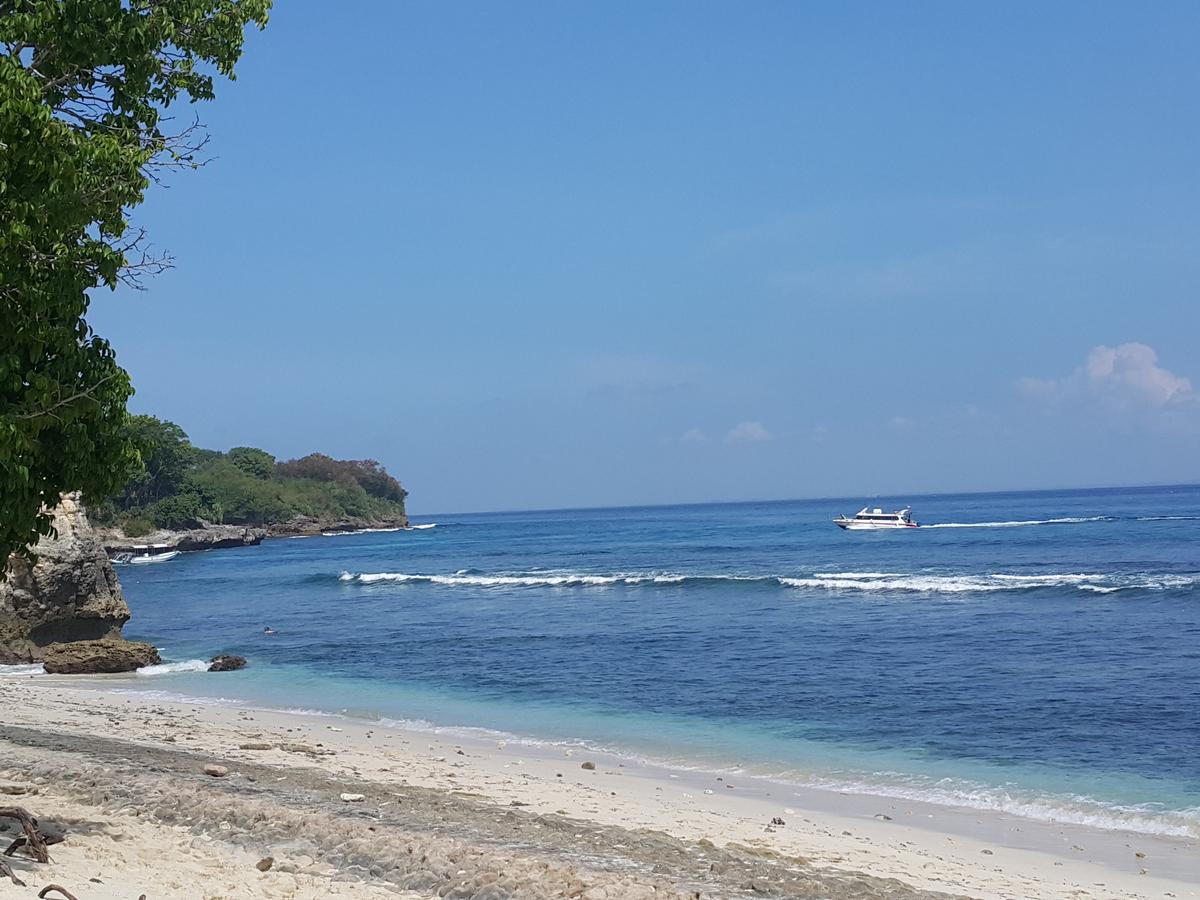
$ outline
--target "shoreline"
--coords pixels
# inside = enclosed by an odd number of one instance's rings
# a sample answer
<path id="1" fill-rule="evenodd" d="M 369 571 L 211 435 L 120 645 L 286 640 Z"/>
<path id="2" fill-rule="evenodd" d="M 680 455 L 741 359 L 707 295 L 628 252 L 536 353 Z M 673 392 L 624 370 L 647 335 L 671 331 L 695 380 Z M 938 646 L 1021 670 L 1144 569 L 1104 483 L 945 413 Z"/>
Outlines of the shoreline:
<path id="1" fill-rule="evenodd" d="M 434 791 L 472 793 L 501 808 L 539 816 L 566 814 L 602 828 L 650 829 L 699 846 L 746 846 L 758 853 L 802 858 L 819 872 L 853 871 L 901 881 L 913 888 L 1000 897 L 1074 897 L 1084 887 L 1095 897 L 1200 897 L 1200 841 L 1043 822 L 1014 815 L 776 783 L 750 776 L 676 771 L 597 752 L 509 742 L 442 730 L 424 731 L 333 714 L 299 713 L 144 696 L 145 689 L 111 679 L 76 680 L 44 676 L 34 679 L 12 678 L 0 680 L 0 698 L 15 700 L 11 725 L 42 727 L 53 721 L 70 733 L 117 737 L 152 746 L 165 739 L 125 722 L 152 719 L 164 710 L 191 718 L 195 732 L 178 742 L 194 752 L 221 753 L 226 759 L 283 762 L 284 751 L 229 752 L 235 737 L 267 732 L 276 742 L 298 736 L 333 752 L 304 761 L 320 768 L 350 773 L 379 788 L 396 781 Z M 64 705 L 84 714 L 83 721 L 63 722 Z M 785 826 L 769 826 L 772 818 L 783 818 Z"/>
<path id="2" fill-rule="evenodd" d="M 365 524 L 342 521 L 291 526 L 283 524 L 261 526 L 245 525 L 214 525 L 202 528 L 179 530 L 159 529 L 138 537 L 130 537 L 110 526 L 95 526 L 106 554 L 111 558 L 122 553 L 144 551 L 148 548 L 161 551 L 174 550 L 187 553 L 221 549 L 235 549 L 256 546 L 269 539 L 321 537 L 422 530 L 436 526 L 436 522 L 410 524 L 406 517 L 402 524 L 397 520 L 387 520 Z"/>

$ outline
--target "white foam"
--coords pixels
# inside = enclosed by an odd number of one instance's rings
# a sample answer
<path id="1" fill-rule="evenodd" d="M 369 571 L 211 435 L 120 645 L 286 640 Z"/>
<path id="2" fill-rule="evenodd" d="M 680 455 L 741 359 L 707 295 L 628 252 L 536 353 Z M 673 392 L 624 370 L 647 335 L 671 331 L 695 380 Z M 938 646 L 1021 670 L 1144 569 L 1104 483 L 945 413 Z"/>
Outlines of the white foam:
<path id="1" fill-rule="evenodd" d="M 157 664 L 139 668 L 135 673 L 139 676 L 151 676 L 175 674 L 189 672 L 207 672 L 210 662 L 199 659 L 178 662 Z"/>
<path id="2" fill-rule="evenodd" d="M 1200 837 L 1200 809 L 1163 810 L 1152 805 L 1122 805 L 1101 802 L 1089 797 L 1077 795 L 1052 796 L 1028 793 L 948 778 L 928 783 L 905 783 L 907 777 L 896 773 L 878 773 L 885 777 L 879 781 L 840 780 L 821 778 L 802 778 L 807 785 L 822 789 L 857 794 L 866 794 L 940 805 L 1006 813 L 1040 821 L 1085 826 L 1105 830 L 1127 831 L 1144 834 L 1189 838 Z"/>
<path id="3" fill-rule="evenodd" d="M 601 574 L 566 572 L 550 572 L 479 574 L 464 569 L 445 575 L 389 572 L 355 574 L 344 571 L 339 575 L 339 581 L 372 584 L 384 582 L 401 583 L 424 583 L 449 586 L 510 587 L 564 587 L 581 586 L 602 587 L 620 584 L 630 585 L 647 584 L 678 584 L 690 580 L 693 576 L 658 572 Z M 701 579 L 727 577 L 734 580 L 739 576 L 695 576 Z"/>
<path id="4" fill-rule="evenodd" d="M 1190 587 L 1200 583 L 1200 574 L 1127 574 L 1049 573 L 1027 574 L 993 573 L 981 575 L 935 573 L 865 572 L 815 572 L 810 575 L 781 576 L 769 575 L 692 575 L 664 572 L 585 573 L 550 571 L 486 574 L 467 569 L 448 574 L 432 574 L 393 572 L 361 573 L 341 572 L 339 581 L 363 584 L 427 584 L 443 586 L 506 587 L 607 587 L 617 585 L 679 585 L 687 583 L 730 582 L 773 584 L 794 588 L 874 592 L 919 592 L 937 594 L 963 594 L 1065 587 L 1101 593 L 1132 589 L 1161 590 Z"/>
<path id="5" fill-rule="evenodd" d="M 35 664 L 0 665 L 0 677 L 27 677 L 33 675 L 41 675 L 46 674 L 43 665 L 39 663 Z"/>
<path id="6" fill-rule="evenodd" d="M 321 532 L 321 536 L 344 536 L 362 534 L 390 533 L 394 532 L 431 529 L 437 527 L 437 523 L 429 523 L 415 525 L 387 527 L 378 527 L 355 529 Z"/>
<path id="7" fill-rule="evenodd" d="M 902 575 L 879 573 L 825 573 L 808 577 L 780 578 L 780 583 L 792 587 L 822 588 L 831 590 L 894 591 L 956 594 L 961 593 L 1005 591 L 1057 587 L 1070 587 L 1098 593 L 1109 593 L 1130 589 L 1161 590 L 1190 587 L 1200 583 L 1200 575 L 1153 575 L 1149 574 L 1117 575 L 1064 573 L 963 575 L 920 574 Z"/>
<path id="8" fill-rule="evenodd" d="M 921 525 L 921 528 L 993 528 L 1067 524 L 1075 524 L 1102 521 L 1111 521 L 1113 517 L 1105 516 L 1092 516 L 1090 517 L 1064 517 L 1035 520 L 1026 520 L 968 523 L 937 523 Z"/>

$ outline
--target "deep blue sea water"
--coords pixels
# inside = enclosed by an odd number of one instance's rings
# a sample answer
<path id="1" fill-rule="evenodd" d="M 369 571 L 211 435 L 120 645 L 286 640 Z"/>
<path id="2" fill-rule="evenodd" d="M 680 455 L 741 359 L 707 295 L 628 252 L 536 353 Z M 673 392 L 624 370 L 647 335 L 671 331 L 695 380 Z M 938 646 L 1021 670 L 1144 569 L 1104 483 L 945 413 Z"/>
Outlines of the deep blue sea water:
<path id="1" fill-rule="evenodd" d="M 121 569 L 133 617 L 126 634 L 155 642 L 176 662 L 232 651 L 249 657 L 251 668 L 222 676 L 170 670 L 145 680 L 146 688 L 291 708 L 323 709 L 404 721 L 490 729 L 537 740 L 578 742 L 672 765 L 730 769 L 778 778 L 1152 832 L 1200 834 L 1200 486 L 872 499 L 872 506 L 912 505 L 920 530 L 843 533 L 829 519 L 864 505 L 853 499 L 444 516 L 424 530 L 266 541 L 261 547 L 184 555 L 167 564 Z"/>

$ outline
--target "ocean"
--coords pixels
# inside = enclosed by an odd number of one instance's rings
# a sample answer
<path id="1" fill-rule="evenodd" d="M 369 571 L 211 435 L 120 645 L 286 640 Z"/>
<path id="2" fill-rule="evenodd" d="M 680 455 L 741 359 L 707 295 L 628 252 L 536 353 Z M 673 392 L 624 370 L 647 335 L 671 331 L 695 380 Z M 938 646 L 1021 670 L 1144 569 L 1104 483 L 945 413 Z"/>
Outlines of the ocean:
<path id="1" fill-rule="evenodd" d="M 168 563 L 120 570 L 133 618 L 125 633 L 161 646 L 168 663 L 113 687 L 267 707 L 331 712 L 452 732 L 504 736 L 511 741 L 591 747 L 655 764 L 1021 814 L 1034 818 L 1169 835 L 1200 835 L 1200 486 L 869 498 L 872 506 L 910 505 L 922 528 L 888 532 L 842 532 L 829 520 L 866 502 L 848 499 L 456 515 L 422 518 L 420 530 L 270 540 L 258 547 L 183 555 Z M 202 660 L 219 651 L 245 655 L 249 668 L 221 675 L 201 673 Z"/>

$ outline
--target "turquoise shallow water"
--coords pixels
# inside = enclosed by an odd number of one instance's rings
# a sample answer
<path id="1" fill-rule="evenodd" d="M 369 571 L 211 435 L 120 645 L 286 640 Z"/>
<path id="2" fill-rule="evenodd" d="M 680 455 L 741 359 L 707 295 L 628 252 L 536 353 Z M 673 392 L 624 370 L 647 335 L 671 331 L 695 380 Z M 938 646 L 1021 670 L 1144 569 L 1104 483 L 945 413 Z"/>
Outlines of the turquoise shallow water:
<path id="1" fill-rule="evenodd" d="M 828 521 L 863 504 L 848 500 L 445 516 L 425 530 L 270 541 L 257 548 L 186 555 L 166 564 L 121 570 L 134 618 L 126 633 L 161 645 L 175 664 L 229 650 L 248 656 L 251 669 L 216 677 L 175 665 L 138 678 L 134 688 L 286 708 L 336 711 L 421 725 L 497 731 L 532 741 L 574 742 L 672 765 L 716 769 L 1149 832 L 1200 835 L 1200 548 L 1200 487 L 1180 487 L 989 495 L 881 498 L 877 505 L 913 504 L 920 530 L 895 533 L 843 533 Z"/>

